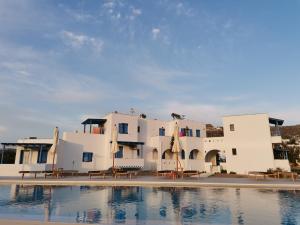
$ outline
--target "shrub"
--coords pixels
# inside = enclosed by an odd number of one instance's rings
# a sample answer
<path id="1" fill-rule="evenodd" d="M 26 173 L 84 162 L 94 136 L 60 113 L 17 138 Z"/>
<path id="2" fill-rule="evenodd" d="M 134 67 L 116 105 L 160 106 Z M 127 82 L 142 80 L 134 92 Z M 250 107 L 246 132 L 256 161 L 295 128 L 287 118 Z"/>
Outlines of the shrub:
<path id="1" fill-rule="evenodd" d="M 222 169 L 221 172 L 221 173 L 226 174 L 227 174 L 227 170 L 226 169 Z"/>

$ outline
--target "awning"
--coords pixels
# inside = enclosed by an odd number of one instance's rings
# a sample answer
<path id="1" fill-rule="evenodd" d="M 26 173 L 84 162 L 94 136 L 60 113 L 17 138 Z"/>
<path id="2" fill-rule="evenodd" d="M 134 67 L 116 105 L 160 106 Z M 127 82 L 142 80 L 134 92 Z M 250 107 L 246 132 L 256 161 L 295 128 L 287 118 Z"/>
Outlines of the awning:
<path id="1" fill-rule="evenodd" d="M 269 123 L 274 125 L 278 125 L 282 126 L 284 122 L 284 120 L 273 118 L 269 118 Z"/>
<path id="2" fill-rule="evenodd" d="M 95 125 L 93 124 L 102 125 L 108 120 L 104 119 L 101 119 L 89 118 L 87 119 L 80 124 L 87 125 L 91 125 L 89 124 Z"/>
<path id="3" fill-rule="evenodd" d="M 118 144 L 122 145 L 133 146 L 140 145 L 144 145 L 144 142 L 137 142 L 123 141 L 118 141 Z M 112 142 L 113 141 L 109 142 L 112 143 Z"/>

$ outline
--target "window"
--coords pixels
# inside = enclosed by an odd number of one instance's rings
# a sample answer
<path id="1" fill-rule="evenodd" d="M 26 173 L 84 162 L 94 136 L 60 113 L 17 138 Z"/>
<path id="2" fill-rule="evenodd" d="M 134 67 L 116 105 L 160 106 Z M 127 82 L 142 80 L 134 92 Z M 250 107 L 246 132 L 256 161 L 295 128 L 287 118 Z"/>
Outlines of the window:
<path id="1" fill-rule="evenodd" d="M 182 136 L 186 136 L 185 133 L 186 135 L 185 128 L 181 128 L 180 135 Z"/>
<path id="2" fill-rule="evenodd" d="M 119 123 L 119 133 L 122 134 L 128 134 L 128 123 Z"/>
<path id="3" fill-rule="evenodd" d="M 235 131 L 235 127 L 234 124 L 230 124 L 230 131 Z"/>
<path id="4" fill-rule="evenodd" d="M 83 152 L 82 162 L 92 162 L 93 154 L 94 153 L 88 152 Z"/>
<path id="5" fill-rule="evenodd" d="M 39 150 L 38 155 L 37 163 L 46 163 L 47 161 L 47 159 L 48 151 L 42 150 L 44 151 L 40 151 Z"/>
<path id="6" fill-rule="evenodd" d="M 21 150 L 20 153 L 19 164 L 23 164 L 24 158 L 24 150 Z"/>
<path id="7" fill-rule="evenodd" d="M 115 153 L 115 158 L 123 158 L 123 146 L 119 146 L 119 151 Z"/>
<path id="8" fill-rule="evenodd" d="M 198 128 L 196 131 L 196 137 L 200 137 L 201 136 L 201 132 Z"/>
<path id="9" fill-rule="evenodd" d="M 193 130 L 188 128 L 181 128 L 181 133 L 180 131 L 181 136 L 183 136 L 192 137 L 193 135 Z"/>
<path id="10" fill-rule="evenodd" d="M 140 126 L 137 127 L 137 132 L 140 133 Z"/>
<path id="11" fill-rule="evenodd" d="M 159 136 L 165 136 L 165 128 L 161 127 L 163 128 L 159 128 Z"/>
<path id="12" fill-rule="evenodd" d="M 232 148 L 232 155 L 237 155 L 237 149 L 236 148 Z"/>

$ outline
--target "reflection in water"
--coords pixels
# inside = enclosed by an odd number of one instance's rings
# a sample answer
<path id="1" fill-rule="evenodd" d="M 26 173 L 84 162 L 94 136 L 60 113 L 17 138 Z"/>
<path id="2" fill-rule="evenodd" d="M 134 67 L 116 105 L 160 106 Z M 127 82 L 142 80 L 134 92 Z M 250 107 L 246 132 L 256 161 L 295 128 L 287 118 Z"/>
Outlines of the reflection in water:
<path id="1" fill-rule="evenodd" d="M 206 224 L 259 224 L 262 220 L 264 224 L 275 224 L 292 225 L 300 223 L 300 191 L 283 191 L 248 189 L 235 189 L 231 188 L 215 189 L 205 188 L 201 189 L 181 188 L 153 188 L 131 187 L 95 187 L 83 186 L 79 187 L 31 186 L 12 185 L 10 186 L 0 186 L 0 218 L 29 219 L 51 221 L 58 221 L 84 223 L 96 223 L 113 224 L 117 223 L 130 224 L 197 224 L 201 223 Z"/>
<path id="2" fill-rule="evenodd" d="M 282 217 L 281 218 L 281 224 L 284 225 L 296 225 L 300 223 L 299 217 L 300 207 L 300 197 L 299 193 L 293 192 L 279 191 L 280 199 L 280 205 L 282 206 L 280 209 Z"/>

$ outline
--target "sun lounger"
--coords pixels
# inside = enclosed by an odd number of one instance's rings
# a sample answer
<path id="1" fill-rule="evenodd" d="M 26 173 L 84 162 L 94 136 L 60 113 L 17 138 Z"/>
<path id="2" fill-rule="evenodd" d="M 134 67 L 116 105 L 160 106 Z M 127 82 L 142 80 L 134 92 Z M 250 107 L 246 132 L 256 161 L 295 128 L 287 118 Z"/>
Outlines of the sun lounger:
<path id="1" fill-rule="evenodd" d="M 266 179 L 268 175 L 266 172 L 254 171 L 250 171 L 249 173 L 248 171 L 248 176 L 251 177 L 253 177 L 254 176 L 256 180 L 259 178 L 261 178 Z"/>
<path id="2" fill-rule="evenodd" d="M 64 169 L 60 168 L 52 171 L 45 171 L 44 179 L 45 177 L 45 179 L 50 176 L 51 177 L 62 178 L 63 176 L 63 170 Z"/>
<path id="3" fill-rule="evenodd" d="M 126 177 L 132 179 L 133 176 L 137 176 L 138 175 L 138 171 L 136 170 L 116 170 L 114 173 L 114 175 L 115 179 L 119 177 L 125 176 Z"/>
<path id="4" fill-rule="evenodd" d="M 278 177 L 281 178 L 279 177 L 286 178 L 290 178 L 293 180 L 291 181 L 295 181 L 298 177 L 298 174 L 293 172 L 278 172 Z"/>
<path id="5" fill-rule="evenodd" d="M 200 176 L 201 172 L 194 170 L 185 170 L 187 171 L 183 171 L 181 174 L 182 179 L 184 177 L 198 176 L 200 179 Z"/>
<path id="6" fill-rule="evenodd" d="M 40 174 L 45 172 L 43 171 L 19 171 L 20 174 L 22 174 L 22 179 L 24 179 L 25 174 L 34 174 L 34 178 L 36 179 L 37 178 L 37 174 Z"/>
<path id="7" fill-rule="evenodd" d="M 94 177 L 101 176 L 101 177 L 105 178 L 106 175 L 108 175 L 109 171 L 103 171 L 99 170 L 97 171 L 88 171 L 89 178 L 92 179 L 92 177 Z"/>
<path id="8" fill-rule="evenodd" d="M 157 176 L 166 176 L 172 172 L 172 170 L 160 170 L 162 171 L 157 171 Z"/>

